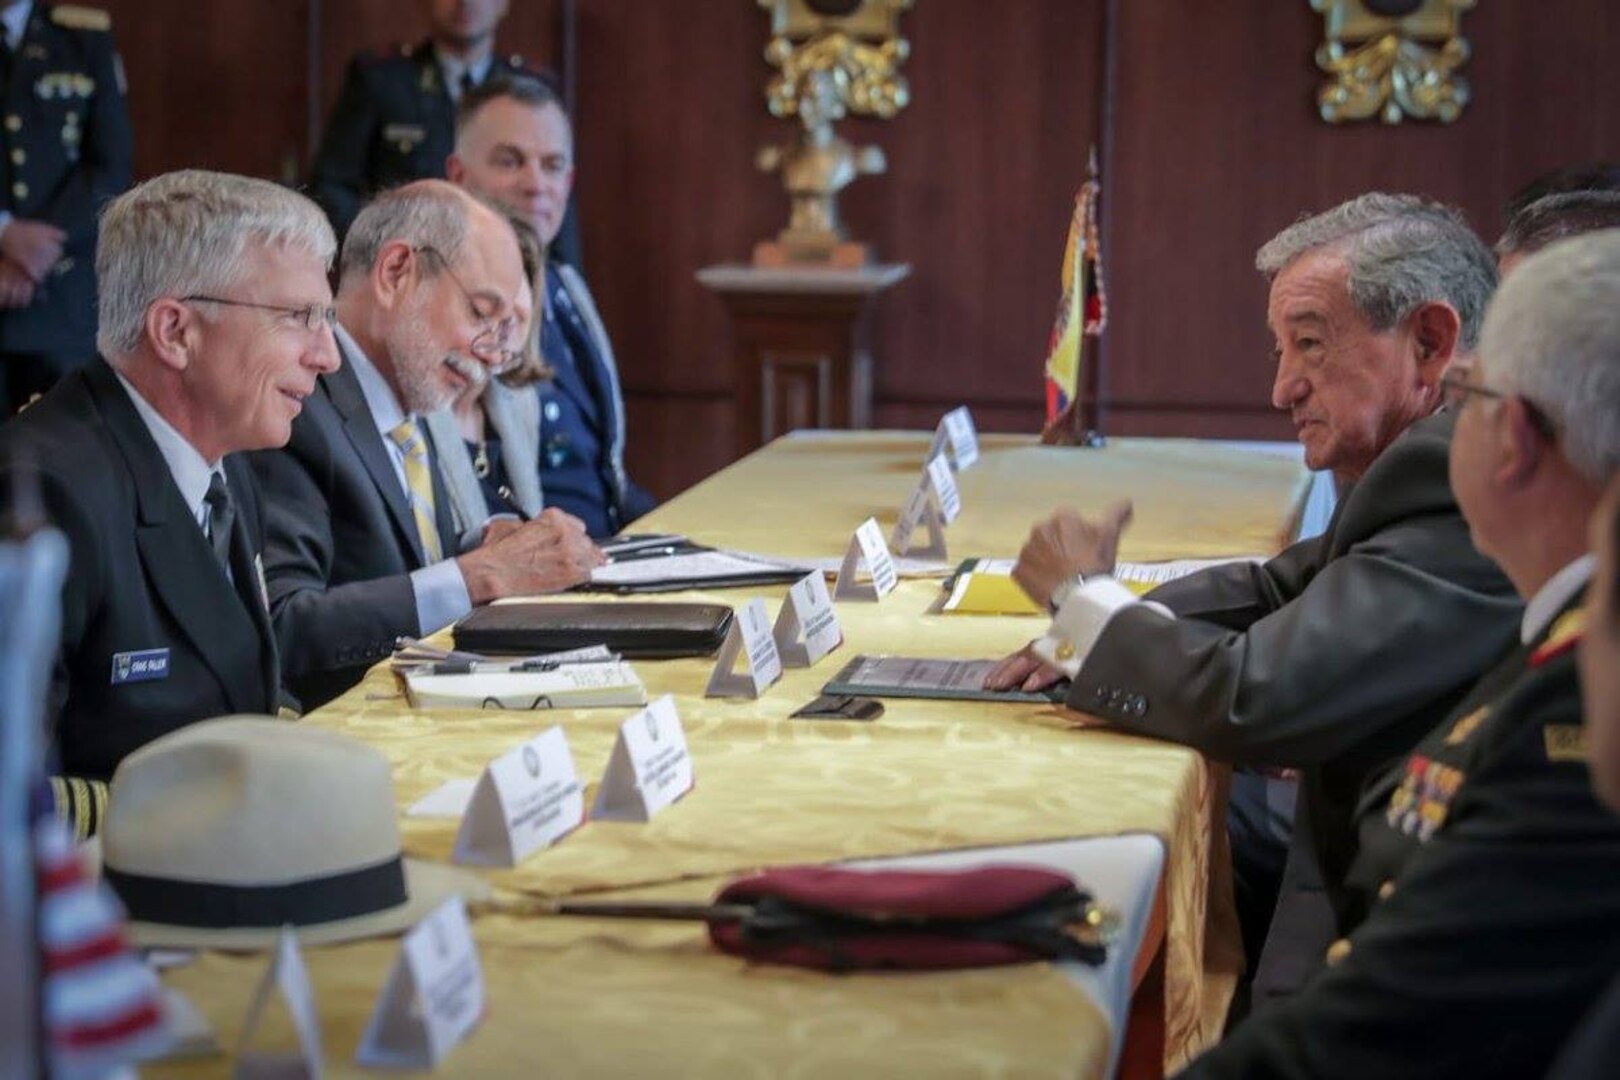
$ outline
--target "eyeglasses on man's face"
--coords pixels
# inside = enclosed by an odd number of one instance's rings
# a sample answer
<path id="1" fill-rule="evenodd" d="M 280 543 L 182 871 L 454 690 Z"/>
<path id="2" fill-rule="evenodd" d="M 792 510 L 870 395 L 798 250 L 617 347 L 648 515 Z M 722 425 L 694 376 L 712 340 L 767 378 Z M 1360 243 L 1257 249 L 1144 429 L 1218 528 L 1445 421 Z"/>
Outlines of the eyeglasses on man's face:
<path id="1" fill-rule="evenodd" d="M 512 347 L 517 334 L 519 320 L 515 315 L 498 319 L 491 315 L 460 279 L 442 252 L 428 244 L 411 249 L 416 253 L 433 257 L 463 296 L 474 318 L 483 328 L 468 346 L 473 355 L 490 367 L 492 373 L 499 374 L 511 369 L 522 360 L 521 350 Z"/>
<path id="2" fill-rule="evenodd" d="M 312 304 L 306 307 L 298 307 L 266 304 L 198 294 L 194 294 L 180 298 L 182 303 L 203 302 L 226 306 L 266 311 L 285 315 L 299 322 L 310 332 L 316 332 L 323 328 L 335 329 L 337 322 L 337 312 L 335 307 L 330 305 Z"/>
<path id="3" fill-rule="evenodd" d="M 1543 410 L 1533 402 L 1521 395 L 1510 394 L 1469 380 L 1468 370 L 1460 371 L 1449 371 L 1442 376 L 1440 383 L 1443 405 L 1453 412 L 1461 410 L 1470 394 L 1497 401 L 1516 399 L 1521 401 L 1532 424 L 1540 435 L 1549 440 L 1556 439 L 1557 428 Z"/>

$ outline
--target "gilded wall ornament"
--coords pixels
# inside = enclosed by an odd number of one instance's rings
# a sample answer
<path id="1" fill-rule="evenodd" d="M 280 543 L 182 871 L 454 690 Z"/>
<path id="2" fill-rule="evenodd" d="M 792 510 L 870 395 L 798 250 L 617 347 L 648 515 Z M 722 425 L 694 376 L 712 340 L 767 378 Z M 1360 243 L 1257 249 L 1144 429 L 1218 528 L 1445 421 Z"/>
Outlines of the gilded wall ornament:
<path id="1" fill-rule="evenodd" d="M 1318 90 L 1320 116 L 1331 124 L 1377 117 L 1387 124 L 1396 124 L 1408 117 L 1451 123 L 1457 119 L 1470 98 L 1469 86 L 1457 72 L 1470 56 L 1470 46 L 1461 36 L 1461 13 L 1473 8 L 1478 0 L 1308 0 L 1314 10 L 1324 15 L 1326 40 L 1316 51 L 1316 63 L 1332 78 Z"/>
<path id="2" fill-rule="evenodd" d="M 898 33 L 898 18 L 915 0 L 757 0 L 772 16 L 772 38 L 764 54 L 778 73 L 766 87 L 767 107 L 776 118 L 798 118 L 800 129 L 795 140 L 762 148 L 756 158 L 760 170 L 779 172 L 791 206 L 790 222 L 775 240 L 756 245 L 755 262 L 761 265 L 815 264 L 858 267 L 870 260 L 868 246 L 849 242 L 837 215 L 837 193 L 860 175 L 884 173 L 887 164 L 879 146 L 855 147 L 835 133 L 833 123 L 851 113 L 888 119 L 896 115 L 909 102 L 909 88 L 898 70 L 909 54 L 909 45 Z"/>

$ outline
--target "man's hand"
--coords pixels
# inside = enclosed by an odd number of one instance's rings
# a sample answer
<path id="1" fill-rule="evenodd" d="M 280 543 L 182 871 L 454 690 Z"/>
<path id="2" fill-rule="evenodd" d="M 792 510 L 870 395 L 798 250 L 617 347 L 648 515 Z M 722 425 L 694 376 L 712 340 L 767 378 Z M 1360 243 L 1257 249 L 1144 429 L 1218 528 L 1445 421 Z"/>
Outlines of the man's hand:
<path id="1" fill-rule="evenodd" d="M 1066 676 L 1064 672 L 1045 663 L 1030 645 L 1008 656 L 987 675 L 984 682 L 984 688 L 995 691 L 1017 689 L 1027 692 L 1033 692 L 1045 689 Z"/>
<path id="2" fill-rule="evenodd" d="M 13 219 L 0 235 L 0 255 L 19 266 L 35 284 L 40 283 L 60 260 L 67 234 L 62 230 L 46 222 Z"/>
<path id="3" fill-rule="evenodd" d="M 1014 579 L 1034 602 L 1043 608 L 1049 607 L 1052 595 L 1059 585 L 1075 576 L 1111 573 L 1115 564 L 1119 538 L 1132 517 L 1133 507 L 1127 500 L 1113 504 L 1097 521 L 1089 521 L 1073 510 L 1061 510 L 1034 528 L 1022 549 L 1012 573 Z"/>
<path id="4" fill-rule="evenodd" d="M 542 512 L 537 518 L 512 530 L 501 530 L 497 539 L 490 540 L 472 552 L 458 557 L 472 602 L 477 606 L 504 597 L 559 591 L 588 580 L 591 570 L 606 560 L 586 534 L 583 524 L 576 518 L 552 507 Z"/>
<path id="5" fill-rule="evenodd" d="M 9 259 L 0 259 L 0 309 L 19 309 L 27 307 L 32 303 L 34 292 L 34 283 L 25 270 Z"/>
<path id="6" fill-rule="evenodd" d="M 479 545 L 481 547 L 501 540 L 520 529 L 525 523 L 515 516 L 500 516 L 489 519 L 485 524 Z"/>

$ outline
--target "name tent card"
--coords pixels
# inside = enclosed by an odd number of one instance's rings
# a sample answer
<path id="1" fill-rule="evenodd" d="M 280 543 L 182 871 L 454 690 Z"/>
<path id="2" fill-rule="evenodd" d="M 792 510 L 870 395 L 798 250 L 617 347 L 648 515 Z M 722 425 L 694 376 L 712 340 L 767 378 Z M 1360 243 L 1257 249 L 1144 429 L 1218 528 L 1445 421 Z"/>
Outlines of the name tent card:
<path id="1" fill-rule="evenodd" d="M 428 915 L 402 939 L 401 947 L 358 1049 L 355 1062 L 368 1068 L 431 1069 L 477 1025 L 484 1012 L 485 991 L 481 967 L 462 898 L 454 896 Z"/>
<path id="2" fill-rule="evenodd" d="M 955 469 L 959 472 L 970 467 L 979 459 L 979 449 L 976 429 L 969 410 L 966 406 L 961 406 L 945 414 L 937 428 L 929 452 L 929 457 L 937 456 L 943 451 L 948 451 Z"/>
<path id="3" fill-rule="evenodd" d="M 894 548 L 900 555 L 921 556 L 942 559 L 947 557 L 943 521 L 936 503 L 937 498 L 932 478 L 926 475 L 913 491 L 902 510 L 891 539 Z M 912 542 L 917 529 L 926 529 L 928 537 L 927 545 L 918 545 Z"/>
<path id="4" fill-rule="evenodd" d="M 598 820 L 644 822 L 685 795 L 694 786 L 694 768 L 673 698 L 666 694 L 622 724 L 590 816 Z"/>
<path id="5" fill-rule="evenodd" d="M 283 926 L 269 964 L 256 989 L 238 1039 L 235 1055 L 237 1077 L 262 1078 L 305 1077 L 317 1080 L 322 1076 L 324 1059 L 318 1014 L 306 967 L 302 959 L 295 934 L 290 926 Z M 252 1050 L 252 1041 L 272 996 L 279 996 L 284 1004 L 300 1045 L 296 1052 L 273 1052 Z"/>
<path id="6" fill-rule="evenodd" d="M 927 479 L 933 491 L 943 523 L 949 525 L 959 517 L 961 510 L 961 497 L 954 475 L 945 457 L 941 455 L 930 459 L 926 466 Z"/>
<path id="7" fill-rule="evenodd" d="M 456 863 L 496 867 L 512 867 L 536 851 L 556 843 L 582 823 L 584 811 L 583 792 L 564 730 L 557 725 L 490 762 L 477 782 L 460 826 L 452 858 Z"/>
<path id="8" fill-rule="evenodd" d="M 837 600 L 878 600 L 894 590 L 898 583 L 898 573 L 888 546 L 875 519 L 869 517 L 853 534 L 838 573 L 834 596 Z M 870 583 L 859 582 L 858 575 L 864 569 L 871 577 Z"/>
<path id="9" fill-rule="evenodd" d="M 773 631 L 777 651 L 784 665 L 790 667 L 811 667 L 843 642 L 841 627 L 826 587 L 824 576 L 819 572 L 812 572 L 791 586 L 788 596 L 779 613 Z"/>
<path id="10" fill-rule="evenodd" d="M 782 676 L 782 665 L 763 600 L 755 597 L 739 610 L 720 649 L 706 692 L 707 697 L 741 697 L 756 698 Z M 734 672 L 739 655 L 746 655 L 749 671 L 745 676 Z"/>

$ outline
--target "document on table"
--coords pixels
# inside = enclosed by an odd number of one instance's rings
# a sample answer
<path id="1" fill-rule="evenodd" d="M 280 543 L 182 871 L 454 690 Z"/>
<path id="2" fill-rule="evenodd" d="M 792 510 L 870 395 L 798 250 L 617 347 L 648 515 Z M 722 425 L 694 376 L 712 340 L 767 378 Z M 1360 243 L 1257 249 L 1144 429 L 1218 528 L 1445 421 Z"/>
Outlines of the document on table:
<path id="1" fill-rule="evenodd" d="M 460 708 L 522 710 L 625 706 L 638 706 L 646 703 L 646 689 L 631 665 L 623 660 L 600 663 L 563 664 L 551 670 L 523 671 L 475 671 L 467 673 L 433 674 L 430 669 L 405 673 L 407 696 L 413 709 Z"/>
<path id="2" fill-rule="evenodd" d="M 808 567 L 761 556 L 718 550 L 703 550 L 650 558 L 640 558 L 604 565 L 592 571 L 590 588 L 623 592 L 641 592 L 693 588 L 741 586 L 793 582 L 808 571 Z"/>
<path id="3" fill-rule="evenodd" d="M 900 578 L 940 578 L 949 576 L 956 564 L 948 560 L 904 557 L 895 555 L 892 561 Z M 793 560 L 809 569 L 817 569 L 830 576 L 836 576 L 842 565 L 842 556 L 829 557 L 813 557 Z"/>
<path id="4" fill-rule="evenodd" d="M 939 609 L 942 613 L 963 614 L 1046 615 L 1010 576 L 1015 561 L 1002 559 L 970 559 L 963 562 L 947 586 L 949 594 Z M 1263 556 L 1231 559 L 1188 559 L 1149 563 L 1117 562 L 1112 576 L 1137 595 L 1143 595 L 1161 585 L 1208 568 L 1234 562 L 1263 562 Z"/>
<path id="5" fill-rule="evenodd" d="M 1066 679 L 1043 692 L 995 691 L 983 689 L 984 679 L 1000 660 L 911 658 L 895 656 L 863 655 L 855 658 L 822 688 L 822 694 L 878 697 L 1042 703 L 1062 701 L 1068 685 Z"/>

